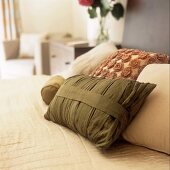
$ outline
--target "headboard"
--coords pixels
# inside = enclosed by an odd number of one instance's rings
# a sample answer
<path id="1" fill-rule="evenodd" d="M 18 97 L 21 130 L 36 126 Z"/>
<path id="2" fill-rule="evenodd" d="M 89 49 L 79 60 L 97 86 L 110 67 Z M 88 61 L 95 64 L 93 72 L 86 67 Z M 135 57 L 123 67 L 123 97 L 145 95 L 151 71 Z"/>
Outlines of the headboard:
<path id="1" fill-rule="evenodd" d="M 169 54 L 170 56 L 170 28 L 169 24 L 170 20 L 170 1 L 168 0 L 128 0 L 127 10 L 126 15 L 125 23 L 125 27 L 122 46 L 124 47 L 131 48 L 136 48 L 144 50 Z"/>

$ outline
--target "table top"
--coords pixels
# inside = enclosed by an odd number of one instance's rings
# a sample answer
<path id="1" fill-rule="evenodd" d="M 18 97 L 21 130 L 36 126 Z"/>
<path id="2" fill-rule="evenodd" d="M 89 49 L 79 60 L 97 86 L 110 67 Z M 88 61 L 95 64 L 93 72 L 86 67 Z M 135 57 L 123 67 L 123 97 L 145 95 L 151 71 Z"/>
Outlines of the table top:
<path id="1" fill-rule="evenodd" d="M 83 49 L 88 48 L 93 48 L 97 46 L 98 45 L 100 44 L 94 43 L 90 43 L 86 40 L 77 40 L 75 41 L 53 41 L 51 42 L 56 44 L 56 45 L 68 47 L 72 47 L 76 49 L 80 49 L 78 48 L 82 49 L 85 48 Z M 115 44 L 117 48 L 121 48 L 121 44 Z"/>

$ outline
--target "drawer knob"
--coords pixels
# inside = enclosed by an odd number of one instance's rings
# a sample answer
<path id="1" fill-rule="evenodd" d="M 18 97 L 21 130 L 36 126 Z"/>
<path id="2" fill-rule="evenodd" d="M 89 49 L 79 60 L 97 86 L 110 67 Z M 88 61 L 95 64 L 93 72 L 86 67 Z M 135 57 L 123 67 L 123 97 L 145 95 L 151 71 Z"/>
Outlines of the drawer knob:
<path id="1" fill-rule="evenodd" d="M 66 65 L 70 65 L 72 63 L 68 62 L 65 62 Z"/>
<path id="2" fill-rule="evenodd" d="M 53 55 L 50 57 L 55 58 L 56 58 L 56 55 Z"/>

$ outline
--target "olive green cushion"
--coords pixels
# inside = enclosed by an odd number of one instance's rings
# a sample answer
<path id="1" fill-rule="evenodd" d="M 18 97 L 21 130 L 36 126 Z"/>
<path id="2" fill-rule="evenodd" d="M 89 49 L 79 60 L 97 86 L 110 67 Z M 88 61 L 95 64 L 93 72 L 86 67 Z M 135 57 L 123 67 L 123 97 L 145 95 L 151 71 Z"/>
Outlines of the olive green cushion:
<path id="1" fill-rule="evenodd" d="M 46 119 L 67 127 L 80 134 L 86 137 L 91 141 L 94 142 L 97 147 L 102 148 L 107 148 L 112 145 L 114 141 L 118 138 L 121 133 L 139 110 L 145 99 L 155 87 L 156 85 L 148 83 L 141 83 L 133 80 L 123 79 L 108 79 L 91 77 L 83 75 L 79 75 L 68 78 L 58 91 L 55 96 L 51 103 L 45 116 Z"/>
<path id="2" fill-rule="evenodd" d="M 49 79 L 45 84 L 41 90 L 41 95 L 44 102 L 45 102 L 48 106 L 54 97 L 56 93 L 62 84 L 64 83 L 65 79 L 61 76 L 57 76 L 59 75 L 55 76 L 54 76 Z"/>

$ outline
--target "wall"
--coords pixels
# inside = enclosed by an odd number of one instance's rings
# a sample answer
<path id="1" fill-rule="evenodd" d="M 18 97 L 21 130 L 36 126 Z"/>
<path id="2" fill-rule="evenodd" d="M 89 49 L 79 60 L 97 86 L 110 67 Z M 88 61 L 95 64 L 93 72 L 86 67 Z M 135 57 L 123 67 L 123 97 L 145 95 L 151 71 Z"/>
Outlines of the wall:
<path id="1" fill-rule="evenodd" d="M 73 21 L 73 34 L 77 37 L 82 37 L 86 38 L 87 36 L 87 25 L 88 17 L 87 8 L 84 7 L 79 5 L 78 0 L 71 0 L 72 2 L 72 8 L 73 16 L 72 14 L 73 18 L 72 17 Z"/>
<path id="2" fill-rule="evenodd" d="M 22 23 L 22 28 L 23 32 L 54 32 L 63 33 L 68 32 L 72 33 L 73 28 L 72 21 L 72 10 L 71 5 L 72 7 L 72 2 L 69 0 L 62 0 L 62 4 L 60 0 L 20 0 L 20 12 Z"/>
<path id="3" fill-rule="evenodd" d="M 128 10 L 126 24 L 125 22 L 126 27 L 123 45 L 124 47 L 142 49 L 147 51 L 151 51 L 168 54 L 170 55 L 170 38 L 169 40 L 170 34 L 170 1 L 168 0 L 161 0 L 163 1 L 157 0 L 130 0 L 128 6 Z"/>
<path id="4" fill-rule="evenodd" d="M 90 32 L 95 30 L 95 24 L 92 23 L 89 19 L 87 11 L 87 8 L 83 7 L 78 4 L 78 0 L 19 0 L 20 7 L 20 11 L 22 23 L 22 28 L 23 32 L 41 32 L 64 33 L 70 33 L 77 37 L 87 38 L 89 35 L 94 34 L 94 32 Z M 111 30 L 110 28 L 111 39 L 116 42 L 120 42 L 122 41 L 122 37 L 124 26 L 124 18 L 119 20 L 119 21 L 116 20 L 112 17 L 110 17 L 110 24 Z M 126 6 L 127 0 L 118 0 L 122 2 L 124 6 Z M 88 23 L 90 22 L 91 24 Z"/>

